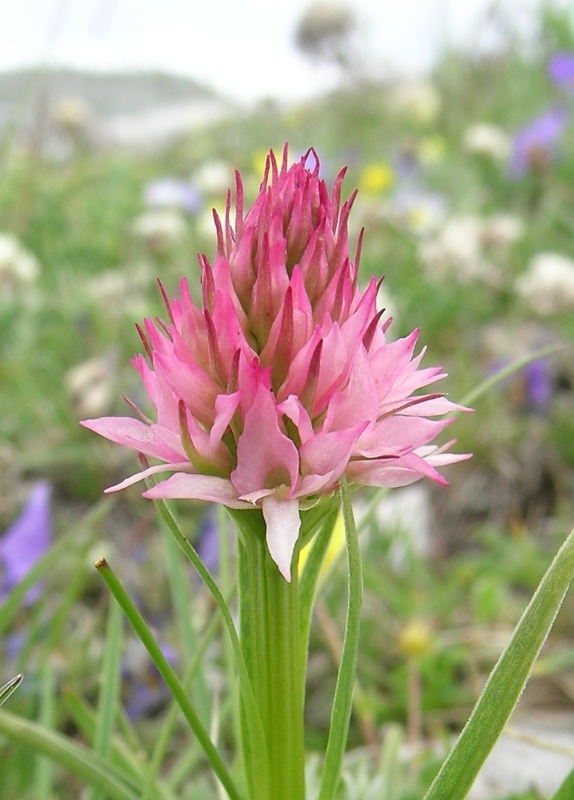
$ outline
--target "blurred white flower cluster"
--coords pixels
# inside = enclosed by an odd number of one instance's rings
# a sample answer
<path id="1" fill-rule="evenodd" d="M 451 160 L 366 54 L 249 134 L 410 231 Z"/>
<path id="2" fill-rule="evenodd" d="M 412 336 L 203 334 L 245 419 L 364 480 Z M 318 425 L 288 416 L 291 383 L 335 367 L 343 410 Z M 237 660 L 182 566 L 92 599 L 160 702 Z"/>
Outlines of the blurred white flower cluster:
<path id="1" fill-rule="evenodd" d="M 225 196 L 228 189 L 233 188 L 235 180 L 234 172 L 230 164 L 225 161 L 217 159 L 212 159 L 204 162 L 192 172 L 191 181 L 195 187 L 207 197 L 218 197 Z"/>
<path id="2" fill-rule="evenodd" d="M 472 154 L 492 159 L 497 162 L 506 162 L 509 158 L 512 146 L 512 141 L 508 134 L 498 126 L 489 123 L 481 122 L 470 125 L 466 130 L 463 139 L 463 146 L 466 152 Z"/>
<path id="3" fill-rule="evenodd" d="M 517 292 L 533 311 L 541 315 L 548 315 L 559 312 L 574 309 L 574 260 L 562 254 L 551 252 L 541 252 L 531 259 L 525 272 L 516 281 L 515 287 Z"/>
<path id="4" fill-rule="evenodd" d="M 80 419 L 86 416 L 106 414 L 110 412 L 113 404 L 115 389 L 115 357 L 95 357 L 73 367 L 66 373 L 65 380 L 66 390 L 76 413 Z"/>
<path id="5" fill-rule="evenodd" d="M 421 79 L 400 82 L 395 85 L 390 96 L 390 105 L 393 110 L 418 125 L 425 126 L 430 125 L 436 121 L 441 110 L 442 98 L 437 88 L 430 81 Z"/>
<path id="6" fill-rule="evenodd" d="M 138 319 L 145 316 L 149 313 L 147 298 L 147 291 L 153 283 L 154 274 L 150 265 L 141 262 L 124 269 L 108 270 L 100 273 L 96 276 L 89 279 L 84 285 L 83 289 L 89 298 L 97 304 L 102 312 L 109 316 L 121 317 L 127 314 Z"/>
<path id="7" fill-rule="evenodd" d="M 17 238 L 13 234 L 0 233 L 0 296 L 3 301 L 12 300 L 20 292 L 30 287 L 37 279 L 40 273 L 40 266 L 34 255 L 24 248 Z"/>
<path id="8" fill-rule="evenodd" d="M 520 218 L 510 215 L 498 214 L 485 218 L 469 215 L 458 215 L 450 217 L 440 229 L 435 236 L 420 243 L 418 251 L 419 258 L 429 277 L 433 279 L 442 279 L 453 276 L 459 283 L 466 283 L 478 279 L 495 286 L 504 284 L 504 275 L 500 268 L 500 263 L 509 247 L 521 237 L 524 231 L 524 224 Z"/>
<path id="9" fill-rule="evenodd" d="M 392 199 L 386 210 L 388 218 L 396 224 L 404 228 L 412 234 L 418 237 L 424 237 L 435 233 L 444 221 L 447 213 L 447 201 L 442 195 L 419 188 L 413 187 L 399 191 Z"/>
<path id="10" fill-rule="evenodd" d="M 134 234 L 144 242 L 152 251 L 159 252 L 163 251 L 179 244 L 184 240 L 186 233 L 186 223 L 181 213 L 175 209 L 167 208 L 166 209 L 152 210 L 140 214 L 134 221 L 132 227 Z"/>

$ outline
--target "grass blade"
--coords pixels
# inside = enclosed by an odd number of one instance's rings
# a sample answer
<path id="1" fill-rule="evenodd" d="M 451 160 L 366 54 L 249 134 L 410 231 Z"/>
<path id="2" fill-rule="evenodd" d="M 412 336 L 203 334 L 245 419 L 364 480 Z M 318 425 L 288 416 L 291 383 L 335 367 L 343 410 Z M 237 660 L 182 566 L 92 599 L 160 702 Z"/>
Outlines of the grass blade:
<path id="1" fill-rule="evenodd" d="M 55 672 L 49 661 L 42 664 L 41 671 L 40 704 L 39 723 L 45 730 L 53 730 L 56 726 L 56 677 Z M 36 759 L 35 782 L 35 792 L 38 799 L 50 798 L 52 794 L 54 775 L 54 762 L 50 759 L 43 755 L 38 755 Z"/>
<path id="2" fill-rule="evenodd" d="M 98 571 L 125 614 L 137 635 L 149 654 L 165 682 L 202 747 L 208 759 L 213 770 L 225 788 L 232 800 L 241 800 L 239 793 L 219 753 L 212 743 L 206 730 L 189 700 L 183 687 L 141 615 L 130 599 L 121 583 L 104 559 L 100 559 L 96 564 Z"/>
<path id="3" fill-rule="evenodd" d="M 129 780 L 107 760 L 103 759 L 83 745 L 78 744 L 62 734 L 48 730 L 39 724 L 22 718 L 6 711 L 0 711 L 0 733 L 13 740 L 51 759 L 88 784 L 101 790 L 108 800 L 139 800 L 139 795 L 129 788 Z"/>
<path id="4" fill-rule="evenodd" d="M 569 774 L 565 780 L 556 792 L 552 797 L 551 800 L 571 800 L 574 796 L 574 769 Z"/>
<path id="5" fill-rule="evenodd" d="M 574 574 L 574 531 L 572 531 L 549 567 L 490 676 L 472 713 L 455 746 L 447 758 L 423 800 L 462 800 L 468 793 L 482 765 L 501 733 L 521 694 L 539 652 L 553 623 Z"/>
<path id="6" fill-rule="evenodd" d="M 345 524 L 348 570 L 348 603 L 343 650 L 339 667 L 331 717 L 327 747 L 319 797 L 319 800 L 333 800 L 338 787 L 346 744 L 352 701 L 358 650 L 360 621 L 362 604 L 362 567 L 358 536 L 354 518 L 346 480 L 343 475 L 340 480 L 340 491 Z"/>
<path id="7" fill-rule="evenodd" d="M 146 788 L 141 800 L 153 800 L 152 788 L 158 774 L 177 718 L 178 706 L 174 700 L 156 737 L 156 742 L 146 772 L 147 777 Z M 184 690 L 188 690 L 201 665 L 204 654 L 208 646 L 221 623 L 221 617 L 215 616 L 211 621 L 204 635 L 195 658 L 191 664 L 185 677 L 183 684 Z"/>
<path id="8" fill-rule="evenodd" d="M 156 500 L 155 504 L 183 553 L 194 567 L 213 597 L 221 614 L 232 645 L 239 682 L 240 690 L 246 713 L 244 718 L 249 730 L 254 771 L 259 777 L 262 798 L 266 795 L 269 778 L 269 764 L 266 743 L 263 731 L 263 727 L 240 642 L 230 610 L 219 588 L 188 539 L 184 536 L 168 506 L 163 500 Z M 234 520 L 232 509 L 227 509 Z"/>
<path id="9" fill-rule="evenodd" d="M 188 566 L 182 561 L 177 544 L 169 531 L 165 531 L 164 542 L 165 542 L 167 571 L 178 632 L 180 641 L 184 650 L 187 664 L 193 662 L 198 652 L 197 636 L 192 619 L 191 609 L 192 605 L 188 576 L 184 574 L 184 567 Z M 211 702 L 205 678 L 200 663 L 195 671 L 195 676 L 192 688 L 193 699 L 203 723 L 209 727 Z"/>
<path id="10" fill-rule="evenodd" d="M 316 535 L 301 573 L 299 591 L 300 613 L 300 639 L 302 651 L 301 655 L 303 667 L 306 672 L 307 655 L 312 612 L 320 574 L 339 512 L 339 507 L 335 506 L 330 508 L 324 519 L 322 527 Z"/>
<path id="11" fill-rule="evenodd" d="M 469 406 L 497 385 L 529 364 L 533 362 L 555 353 L 562 349 L 563 345 L 552 344 L 534 351 L 524 356 L 519 357 L 482 382 L 463 397 L 459 404 L 465 406 Z"/>
<path id="12" fill-rule="evenodd" d="M 106 760 L 110 753 L 116 708 L 119 698 L 121 661 L 122 629 L 122 612 L 117 602 L 110 602 L 106 627 L 105 648 L 102 667 L 101 682 L 93 745 L 95 752 Z M 89 795 L 89 800 L 103 800 L 103 796 L 99 789 L 93 788 Z"/>
<path id="13" fill-rule="evenodd" d="M 8 699 L 14 692 L 18 687 L 22 681 L 25 676 L 21 673 L 13 678 L 0 688 L 0 705 L 7 701 Z"/>

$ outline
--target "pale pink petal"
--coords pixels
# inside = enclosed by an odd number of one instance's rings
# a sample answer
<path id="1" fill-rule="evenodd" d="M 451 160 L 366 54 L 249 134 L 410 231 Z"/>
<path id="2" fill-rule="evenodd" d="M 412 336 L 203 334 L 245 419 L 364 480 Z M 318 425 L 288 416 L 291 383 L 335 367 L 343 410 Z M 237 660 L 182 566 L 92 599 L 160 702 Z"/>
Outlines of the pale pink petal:
<path id="1" fill-rule="evenodd" d="M 167 446 L 162 440 L 158 442 L 155 434 L 157 426 L 150 426 L 139 420 L 129 417 L 100 417 L 102 418 L 81 421 L 81 425 L 116 443 L 129 447 L 145 454 L 169 462 L 182 460 L 183 452 L 179 452 L 175 449 Z"/>
<path id="2" fill-rule="evenodd" d="M 219 503 L 231 508 L 242 509 L 252 508 L 252 504 L 239 500 L 237 492 L 229 480 L 214 476 L 191 474 L 187 474 L 179 472 L 143 493 L 144 497 L 151 499 L 195 499 Z"/>
<path id="3" fill-rule="evenodd" d="M 349 481 L 365 485 L 386 487 L 390 488 L 408 485 L 423 477 L 427 477 L 442 485 L 448 485 L 447 481 L 424 459 L 413 453 L 409 453 L 399 458 L 386 460 L 358 461 L 351 461 L 346 470 L 346 475 Z"/>
<path id="4" fill-rule="evenodd" d="M 323 432 L 317 434 L 300 447 L 301 459 L 301 471 L 303 475 L 315 474 L 322 475 L 332 471 L 340 475 L 350 458 L 357 441 L 369 423 L 364 422 L 357 426 L 337 431 Z"/>
<path id="5" fill-rule="evenodd" d="M 104 490 L 105 493 L 110 493 L 124 489 L 148 477 L 162 472 L 178 470 L 186 470 L 190 468 L 189 462 L 180 462 L 178 463 L 173 463 L 157 465 L 152 466 L 129 477 L 121 482 L 110 487 Z"/>
<path id="6" fill-rule="evenodd" d="M 282 403 L 277 404 L 277 411 L 281 414 L 286 416 L 294 423 L 298 430 L 299 435 L 303 444 L 315 434 L 313 428 L 311 418 L 299 399 L 294 395 L 290 395 Z"/>
<path id="7" fill-rule="evenodd" d="M 393 387 L 410 361 L 420 331 L 415 330 L 408 336 L 384 345 L 370 356 L 370 360 L 377 386 L 380 399 L 384 398 Z"/>
<path id="8" fill-rule="evenodd" d="M 221 442 L 221 438 L 227 429 L 239 405 L 241 397 L 241 391 L 226 395 L 221 394 L 217 397 L 215 403 L 215 420 L 209 435 L 209 442 L 210 450 L 215 451 Z"/>
<path id="9" fill-rule="evenodd" d="M 210 376 L 198 366 L 184 363 L 173 357 L 168 357 L 157 353 L 154 357 L 154 363 L 158 377 L 163 376 L 171 389 L 178 398 L 182 399 L 193 414 L 204 424 L 211 424 L 213 420 L 213 406 L 217 395 L 221 390 Z"/>
<path id="10" fill-rule="evenodd" d="M 264 498 L 262 502 L 262 510 L 266 525 L 266 540 L 271 557 L 278 567 L 281 573 L 287 582 L 291 582 L 291 564 L 295 545 L 299 536 L 300 527 L 299 500 L 282 500 L 273 495 Z"/>
<path id="11" fill-rule="evenodd" d="M 377 419 L 378 413 L 378 403 L 376 386 L 365 349 L 361 344 L 354 354 L 350 377 L 344 389 L 335 393 L 329 403 L 323 429 L 329 430 L 353 427 L 363 423 L 363 431 L 369 423 Z"/>
<path id="12" fill-rule="evenodd" d="M 238 442 L 237 453 L 237 468 L 231 473 L 231 479 L 239 495 L 245 495 L 249 493 L 282 485 L 294 488 L 297 480 L 299 465 L 299 458 L 296 446 L 279 427 L 278 417 L 272 393 L 261 385 L 254 401 L 245 416 L 244 428 Z"/>
<path id="13" fill-rule="evenodd" d="M 381 456 L 398 455 L 424 445 L 436 437 L 454 419 L 433 420 L 401 416 L 392 416 L 382 420 L 379 424 L 367 430 L 357 443 L 356 452 L 366 458 L 376 458 Z"/>
<path id="14" fill-rule="evenodd" d="M 401 415 L 408 416 L 440 416 L 447 413 L 462 412 L 472 412 L 472 409 L 463 406 L 450 401 L 445 397 L 439 397 L 418 403 L 401 410 Z"/>

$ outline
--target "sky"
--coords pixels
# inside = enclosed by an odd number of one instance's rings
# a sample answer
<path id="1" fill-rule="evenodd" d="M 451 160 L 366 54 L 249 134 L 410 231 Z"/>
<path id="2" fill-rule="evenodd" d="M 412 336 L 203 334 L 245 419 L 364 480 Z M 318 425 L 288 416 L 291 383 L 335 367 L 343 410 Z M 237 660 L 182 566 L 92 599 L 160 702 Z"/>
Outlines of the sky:
<path id="1" fill-rule="evenodd" d="M 81 0 L 0 0 L 2 25 L 0 31 L 0 71 L 41 64 L 66 65 L 107 71 L 155 68 L 191 77 L 231 98 L 248 104 L 270 96 L 287 102 L 307 98 L 335 84 L 335 69 L 310 63 L 294 46 L 294 30 L 310 0 Z M 364 59 L 379 73 L 415 75 L 426 71 L 446 43 L 489 46 L 492 37 L 485 19 L 491 0 L 373 0 L 346 0 L 345 5 L 354 11 L 359 24 L 359 35 Z M 500 0 L 499 5 L 514 25 L 527 25 L 533 8 L 543 0 Z"/>

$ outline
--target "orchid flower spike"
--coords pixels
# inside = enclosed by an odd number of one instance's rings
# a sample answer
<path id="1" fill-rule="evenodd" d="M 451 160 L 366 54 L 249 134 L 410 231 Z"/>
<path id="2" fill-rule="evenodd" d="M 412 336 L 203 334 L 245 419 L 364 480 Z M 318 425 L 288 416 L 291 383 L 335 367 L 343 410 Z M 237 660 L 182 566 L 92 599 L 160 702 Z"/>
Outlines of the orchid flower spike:
<path id="1" fill-rule="evenodd" d="M 270 151 L 258 197 L 246 213 L 241 175 L 236 174 L 234 215 L 229 192 L 224 220 L 214 214 L 218 250 L 212 263 L 202 254 L 202 306 L 194 304 L 185 277 L 180 284 L 178 297 L 170 301 L 162 287 L 168 318 L 166 322 L 147 319 L 139 330 L 147 356 L 137 355 L 133 361 L 155 410 L 155 418 L 111 417 L 83 421 L 85 427 L 161 462 L 108 489 L 118 490 L 155 473 L 174 473 L 143 493 L 151 499 L 190 498 L 220 503 L 232 509 L 260 509 L 266 522 L 266 539 L 270 555 L 287 581 L 291 579 L 293 554 L 300 530 L 300 513 L 336 490 L 342 474 L 353 484 L 392 487 L 406 485 L 424 476 L 446 485 L 436 468 L 469 457 L 445 453 L 430 443 L 452 419 L 428 419 L 461 409 L 440 394 L 413 394 L 445 376 L 440 367 L 418 369 L 423 353 L 413 355 L 419 332 L 389 343 L 384 336 L 391 320 L 384 321 L 376 305 L 378 282 L 374 277 L 363 292 L 357 286 L 361 236 L 353 260 L 348 250 L 348 219 L 356 192 L 341 204 L 341 192 L 345 169 L 337 175 L 331 193 L 319 175 L 319 162 L 313 150 L 289 167 L 286 146 L 280 163 Z"/>

